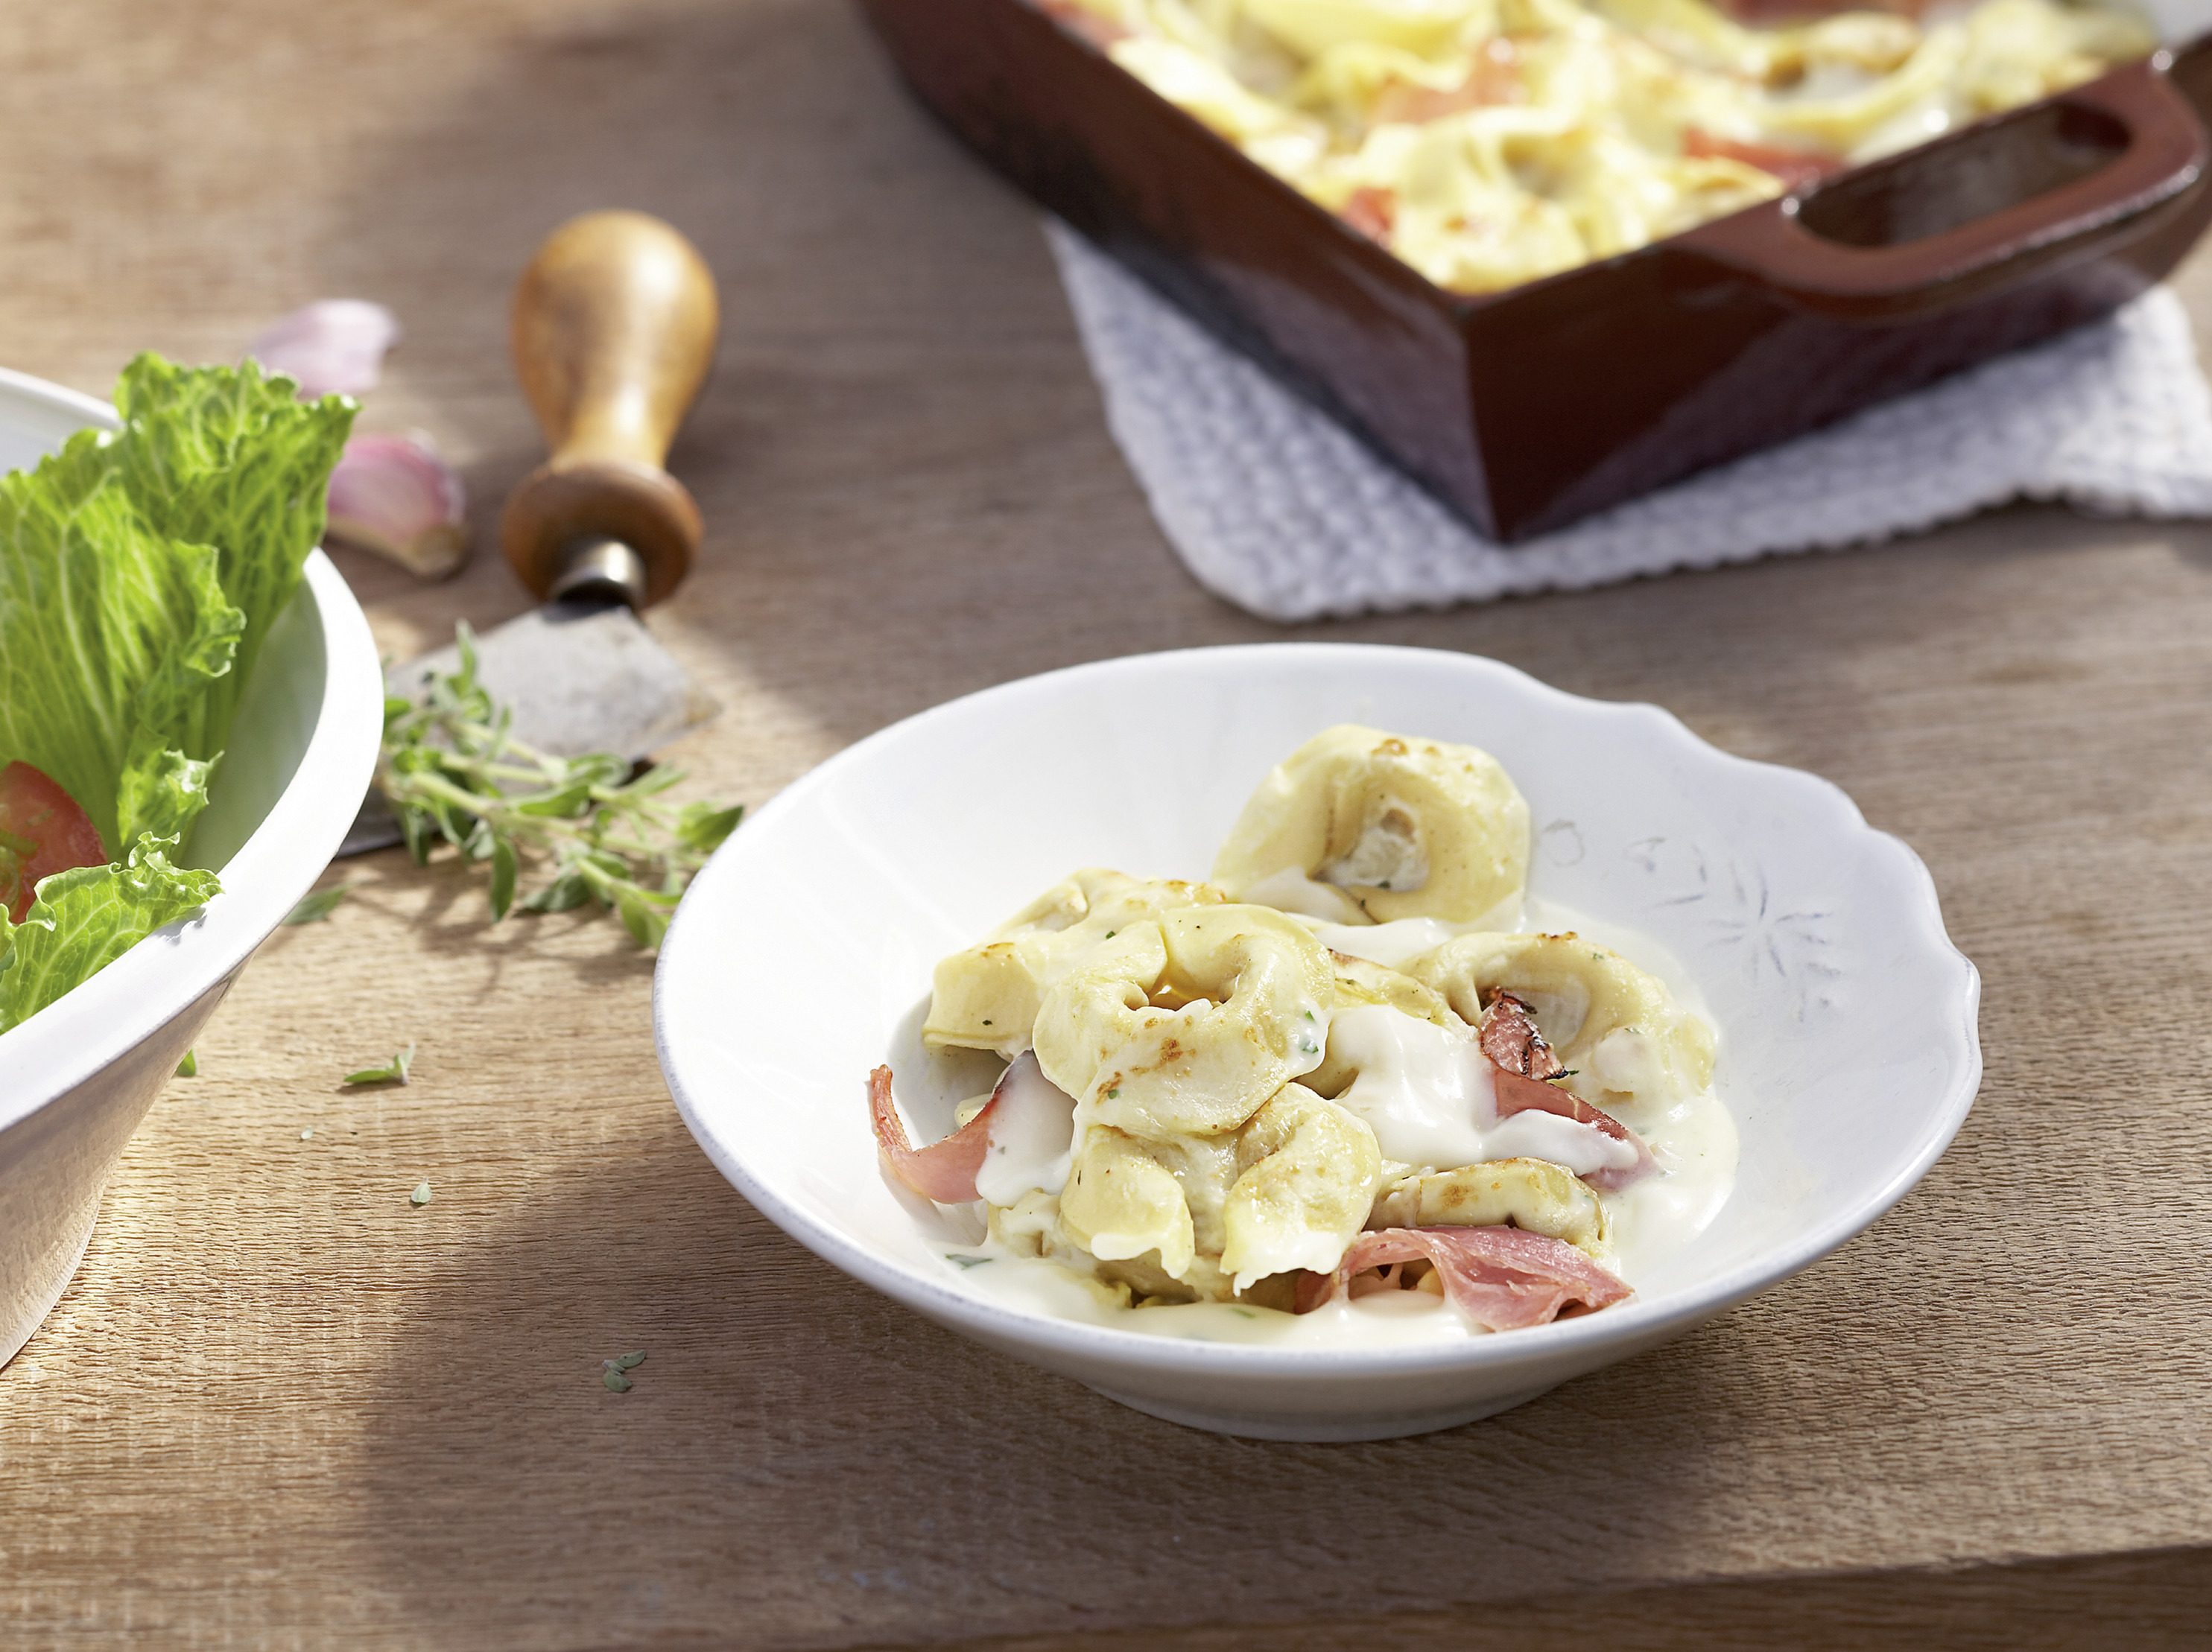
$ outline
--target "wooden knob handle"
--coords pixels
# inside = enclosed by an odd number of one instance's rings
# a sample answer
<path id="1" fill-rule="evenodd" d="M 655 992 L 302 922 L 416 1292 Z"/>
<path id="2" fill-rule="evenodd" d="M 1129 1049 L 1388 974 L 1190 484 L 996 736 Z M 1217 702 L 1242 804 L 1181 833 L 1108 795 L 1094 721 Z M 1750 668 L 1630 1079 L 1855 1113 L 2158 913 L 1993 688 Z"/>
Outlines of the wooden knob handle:
<path id="1" fill-rule="evenodd" d="M 711 272 L 690 241 L 658 218 L 628 210 L 585 214 L 562 225 L 543 245 L 517 285 L 511 316 L 512 346 L 519 377 L 552 449 L 550 459 L 510 494 L 502 519 L 502 547 L 520 578 L 541 598 L 550 592 L 574 544 L 605 535 L 629 545 L 646 565 L 646 601 L 659 601 L 681 580 L 698 547 L 702 528 L 695 501 L 662 467 L 673 436 L 702 388 L 714 358 L 720 310 Z"/>

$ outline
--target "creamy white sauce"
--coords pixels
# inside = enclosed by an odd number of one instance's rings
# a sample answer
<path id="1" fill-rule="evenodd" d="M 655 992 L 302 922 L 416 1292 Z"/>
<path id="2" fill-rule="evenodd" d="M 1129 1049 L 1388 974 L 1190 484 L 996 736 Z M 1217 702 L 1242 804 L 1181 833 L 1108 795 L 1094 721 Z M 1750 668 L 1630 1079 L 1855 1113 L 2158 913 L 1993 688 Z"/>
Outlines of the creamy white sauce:
<path id="1" fill-rule="evenodd" d="M 1339 953 L 1364 959 L 1395 969 L 1450 940 L 1468 927 L 1434 919 L 1415 917 L 1364 926 L 1311 920 L 1307 925 L 1324 945 Z"/>
<path id="2" fill-rule="evenodd" d="M 1280 908 L 1301 921 L 1333 951 L 1396 969 L 1463 933 L 1511 932 L 1523 927 L 1524 902 L 1520 896 L 1510 896 L 1472 922 L 1459 923 L 1432 918 L 1399 919 L 1379 924 L 1356 921 L 1334 921 L 1315 904 Z M 1286 872 L 1262 881 L 1266 886 L 1297 874 Z M 1260 902 L 1261 884 L 1255 884 L 1249 898 Z"/>
<path id="3" fill-rule="evenodd" d="M 1382 1006 L 1359 1006 L 1329 1017 L 1329 1036 L 1358 1041 L 1361 1078 L 1337 1099 L 1370 1121 L 1384 1156 L 1407 1165 L 1443 1167 L 1522 1155 L 1547 1158 L 1582 1174 L 1632 1161 L 1633 1151 L 1588 1127 L 1534 1109 L 1497 1121 L 1488 1080 L 1473 1042 Z M 1378 1293 L 1296 1315 L 1239 1303 L 1196 1303 L 1127 1310 L 1109 1306 L 1084 1282 L 1053 1261 L 1018 1255 L 993 1241 L 959 1259 L 962 1284 L 1022 1309 L 1150 1335 L 1295 1347 L 1444 1346 L 1484 1334 L 1441 1298 L 1422 1291 Z M 1715 1093 L 1608 1106 L 1651 1150 L 1665 1173 L 1599 1196 L 1610 1221 L 1614 1272 L 1632 1286 L 1689 1244 L 1718 1214 L 1735 1183 L 1739 1145 L 1733 1117 Z M 1693 979 L 1650 938 L 1530 896 L 1520 921 L 1454 926 L 1421 919 L 1376 926 L 1312 926 L 1327 945 L 1363 957 L 1331 932 L 1360 938 L 1431 924 L 1449 934 L 1506 927 L 1549 933 L 1572 931 L 1618 952 L 1664 983 L 1678 1004 L 1712 1023 Z M 1635 1039 L 1606 1040 L 1591 1064 L 1607 1084 L 1642 1077 L 1653 1055 Z M 1396 955 L 1407 959 L 1441 941 Z"/>
<path id="4" fill-rule="evenodd" d="M 1359 1071 L 1353 1083 L 1335 1100 L 1370 1125 L 1383 1157 L 1419 1169 L 1449 1169 L 1518 1157 L 1545 1158 L 1580 1175 L 1632 1166 L 1638 1158 L 1632 1146 L 1589 1125 L 1535 1109 L 1498 1119 L 1489 1065 L 1474 1039 L 1382 1005 L 1364 1005 L 1337 1012 L 1329 1033 L 1333 1052 Z"/>
<path id="5" fill-rule="evenodd" d="M 1357 925 L 1364 921 L 1364 914 L 1356 902 L 1331 884 L 1313 880 L 1296 867 L 1287 867 L 1249 884 L 1233 893 L 1238 901 L 1267 906 L 1293 916 L 1314 919 L 1337 925 Z"/>
<path id="6" fill-rule="evenodd" d="M 993 1206 L 1009 1206 L 1031 1190 L 1057 1194 L 1064 1188 L 1073 1167 L 1075 1100 L 1044 1078 L 1034 1051 L 1024 1053 L 1011 1065 L 994 1092 L 998 1105 L 988 1126 L 986 1152 L 975 1181 L 982 1198 Z"/>
<path id="7" fill-rule="evenodd" d="M 1438 1168 L 1479 1163 L 1486 1157 L 1483 1121 L 1495 1116 L 1495 1101 L 1486 1065 L 1474 1042 L 1385 1005 L 1362 1005 L 1339 1011 L 1331 1021 L 1331 1045 L 1340 1058 L 1358 1069 L 1358 1078 L 1335 1101 L 1370 1124 L 1383 1157 L 1417 1167 Z"/>
<path id="8" fill-rule="evenodd" d="M 1607 1169 L 1626 1169 L 1636 1165 L 1639 1157 L 1633 1145 L 1570 1118 L 1530 1108 L 1500 1121 L 1486 1133 L 1484 1162 L 1511 1157 L 1534 1157 L 1559 1164 L 1581 1176 Z"/>
<path id="9" fill-rule="evenodd" d="M 1613 1114 L 1644 1139 L 1666 1174 L 1643 1178 L 1625 1189 L 1600 1194 L 1611 1222 L 1617 1274 L 1632 1285 L 1663 1261 L 1680 1252 L 1712 1222 L 1735 1187 L 1740 1145 L 1735 1122 L 1725 1104 L 1710 1090 L 1669 1104 L 1616 1107 Z"/>

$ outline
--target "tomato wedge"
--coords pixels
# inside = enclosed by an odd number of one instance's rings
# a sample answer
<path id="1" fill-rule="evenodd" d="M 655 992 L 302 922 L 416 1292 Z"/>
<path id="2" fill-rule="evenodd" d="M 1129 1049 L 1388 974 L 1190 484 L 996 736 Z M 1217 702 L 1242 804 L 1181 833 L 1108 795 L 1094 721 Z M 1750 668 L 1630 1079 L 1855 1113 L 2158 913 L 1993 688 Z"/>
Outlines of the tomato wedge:
<path id="1" fill-rule="evenodd" d="M 0 768 L 0 900 L 12 922 L 21 922 L 34 900 L 37 884 L 46 877 L 70 868 L 109 864 L 98 832 L 83 811 L 62 787 L 38 768 L 17 761 Z"/>

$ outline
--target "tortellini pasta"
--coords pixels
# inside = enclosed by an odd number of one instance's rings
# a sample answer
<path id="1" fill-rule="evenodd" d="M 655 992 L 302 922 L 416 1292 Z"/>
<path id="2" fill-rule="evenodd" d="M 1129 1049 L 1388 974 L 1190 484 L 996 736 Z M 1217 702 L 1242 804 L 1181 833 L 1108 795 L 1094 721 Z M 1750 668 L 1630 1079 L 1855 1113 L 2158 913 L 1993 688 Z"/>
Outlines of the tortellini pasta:
<path id="1" fill-rule="evenodd" d="M 1459 936 L 1409 966 L 1412 975 L 1443 996 L 1462 1018 L 1478 1018 L 1493 993 L 1505 990 L 1529 1005 L 1547 1041 L 1566 1066 L 1576 1070 L 1574 1090 L 1600 1105 L 1610 1096 L 1644 1098 L 1700 1091 L 1711 1084 L 1715 1049 L 1711 1028 L 1675 1004 L 1662 984 L 1615 952 L 1570 934 L 1479 933 Z"/>
<path id="2" fill-rule="evenodd" d="M 1031 1046 L 1036 1017 L 1045 990 L 1100 942 L 1143 916 L 1225 900 L 1221 891 L 1208 885 L 1163 879 L 1140 879 L 1104 869 L 1091 868 L 1076 872 L 1010 919 L 985 942 L 945 958 L 937 967 L 923 1040 L 932 1048 L 965 1048 L 994 1051 L 1009 1060 Z"/>
<path id="3" fill-rule="evenodd" d="M 1168 1278 L 1179 1279 L 1189 1271 L 1197 1247 L 1194 1218 L 1181 1182 L 1139 1142 L 1110 1127 L 1090 1129 L 1060 1203 L 1060 1218 L 1070 1236 L 1102 1262 L 1121 1261 L 1152 1254 Z"/>
<path id="4" fill-rule="evenodd" d="M 1345 724 L 1318 734 L 1275 768 L 1249 801 L 1216 858 L 1213 879 L 1246 899 L 1293 901 L 1316 894 L 1341 904 L 1304 908 L 1315 915 L 1352 922 L 1384 922 L 1418 916 L 1463 923 L 1480 920 L 1521 897 L 1527 874 L 1528 817 L 1527 804 L 1496 759 L 1472 747 L 1407 738 Z"/>
<path id="5" fill-rule="evenodd" d="M 1475 927 L 1518 921 L 1528 861 L 1528 807 L 1502 768 L 1482 750 L 1345 725 L 1316 735 L 1269 774 L 1236 821 L 1208 884 L 1142 878 L 1092 867 L 1055 885 L 981 943 L 941 961 L 923 1033 L 933 1048 L 992 1050 L 1012 1064 L 993 1095 L 966 1104 L 926 1184 L 939 1200 L 968 1173 L 987 1187 L 989 1235 L 1014 1255 L 1054 1262 L 1079 1274 L 1103 1301 L 1135 1306 L 1218 1301 L 1289 1308 L 1298 1279 L 1329 1276 L 1369 1229 L 1513 1226 L 1601 1259 L 1610 1254 L 1603 1190 L 1650 1168 L 1650 1154 L 1623 1125 L 1547 1084 L 1552 1066 L 1495 1066 L 1498 1028 L 1478 1031 L 1497 992 L 1519 996 L 1516 1049 L 1565 1056 L 1595 1096 L 1706 1084 L 1713 1060 L 1711 1032 L 1626 960 L 1574 938 Z M 1331 947 L 1389 935 L 1431 949 L 1400 969 Z M 1353 0 L 1279 0 L 1317 31 Z M 1403 0 L 1408 17 L 1457 0 Z"/>
<path id="6" fill-rule="evenodd" d="M 1322 1059 L 1326 1011 L 1334 993 L 1326 951 L 1309 930 L 1266 907 L 1199 907 L 1128 926 L 1052 987 L 1037 1017 L 1036 1048 L 1046 1077 L 1079 1102 L 1085 1114 L 1146 1139 L 1240 1128 L 1282 1086 Z"/>
<path id="7" fill-rule="evenodd" d="M 1374 1136 L 1361 1121 L 1297 1084 L 1287 1084 L 1237 1132 L 1146 1144 L 1108 1126 L 1091 1126 L 1058 1209 L 1064 1234 L 1103 1266 L 1101 1272 L 1157 1300 L 1222 1299 L 1249 1290 L 1264 1278 L 1303 1268 L 1327 1271 L 1367 1222 L 1382 1174 Z"/>
<path id="8" fill-rule="evenodd" d="M 1298 1269 L 1325 1272 L 1334 1267 L 1347 1245 L 1367 1223 L 1382 1169 L 1373 1131 L 1357 1116 L 1300 1085 L 1286 1085 L 1243 1129 L 1238 1145 L 1240 1174 L 1228 1193 L 1224 1216 L 1223 1269 L 1243 1289 L 1267 1276 Z"/>
<path id="9" fill-rule="evenodd" d="M 2157 41 L 2136 16 L 2097 0 L 1997 0 L 1920 22 L 1887 10 L 1849 11 L 1782 27 L 1748 27 L 1701 0 L 1043 0 L 1048 9 L 1078 13 L 1117 64 L 1441 285 L 1465 292 L 1493 291 L 1626 251 L 1981 118 L 2056 93 L 2153 50 Z"/>
<path id="10" fill-rule="evenodd" d="M 1388 1185 L 1374 1206 L 1376 1225 L 1405 1227 L 1513 1225 L 1565 1241 L 1602 1259 L 1607 1250 L 1607 1224 L 1603 1208 L 1594 1189 L 1563 1167 L 1539 1158 L 1515 1157 L 1404 1177 Z"/>

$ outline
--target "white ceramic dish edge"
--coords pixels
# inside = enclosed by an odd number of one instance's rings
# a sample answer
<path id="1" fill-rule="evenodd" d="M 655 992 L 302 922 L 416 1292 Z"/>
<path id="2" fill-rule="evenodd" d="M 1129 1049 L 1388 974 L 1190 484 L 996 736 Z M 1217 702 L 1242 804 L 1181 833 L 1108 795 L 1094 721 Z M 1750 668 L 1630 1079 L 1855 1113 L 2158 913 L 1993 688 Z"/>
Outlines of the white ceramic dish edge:
<path id="1" fill-rule="evenodd" d="M 1946 957 L 1954 973 L 1955 1074 L 1908 1154 L 1855 1206 L 1757 1259 L 1704 1281 L 1697 1289 L 1482 1342 L 1476 1359 L 1492 1370 L 1492 1400 L 1443 1408 L 1418 1400 L 1409 1408 L 1334 1423 L 1311 1418 L 1287 1421 L 1271 1408 L 1242 1419 L 1176 1402 L 1177 1378 L 1243 1372 L 1328 1388 L 1366 1378 L 1462 1371 L 1472 1362 L 1464 1350 L 1285 1349 L 1181 1341 L 1034 1315 L 976 1298 L 878 1255 L 763 1182 L 713 1129 L 668 1032 L 666 979 L 693 948 L 720 940 L 698 929 L 688 899 L 663 948 L 655 993 L 655 1027 L 665 1072 L 680 1113 L 715 1165 L 764 1214 L 825 1260 L 952 1329 L 1085 1382 L 1139 1409 L 1195 1425 L 1273 1438 L 1370 1438 L 1449 1425 L 1505 1408 L 1583 1370 L 1666 1340 L 1834 1251 L 1893 1207 L 1939 1157 L 1961 1127 L 1979 1083 L 1978 975 L 1945 933 L 1932 877 L 1905 843 L 1872 828 L 1841 788 L 1811 774 L 1718 752 L 1663 710 L 1646 704 L 1589 701 L 1553 689 L 1498 663 L 1453 655 L 1468 666 L 1506 675 L 1524 692 L 1572 706 L 1579 714 L 1644 722 L 1639 736 L 1770 786 L 1792 789 L 1826 829 L 1871 841 L 1908 889 L 1917 943 Z M 1130 670 L 1134 664 L 1297 650 L 1304 661 L 1332 663 L 1354 673 L 1364 659 L 1415 652 L 1354 644 L 1275 643 L 1097 662 L 968 695 L 872 735 L 827 761 L 757 811 L 746 830 L 757 834 L 887 741 L 934 720 L 963 715 L 990 698 L 1039 684 Z"/>
<path id="2" fill-rule="evenodd" d="M 309 557 L 303 586 L 319 621 L 326 663 L 325 691 L 307 750 L 283 793 L 240 849 L 221 867 L 223 890 L 198 914 L 158 932 L 46 1010 L 0 1036 L 0 1072 L 11 1075 L 0 1102 L 0 1130 L 3 1132 L 123 1055 L 145 1030 L 144 1010 L 153 1007 L 166 1019 L 237 968 L 274 929 L 326 867 L 372 779 L 382 718 L 382 677 L 366 618 L 333 564 L 319 550 Z M 320 855 L 301 848 L 329 839 Z M 118 1016 L 118 1005 L 137 1006 L 138 1014 Z M 37 1077 L 19 1092 L 21 1074 Z"/>
<path id="3" fill-rule="evenodd" d="M 198 914 L 160 931 L 64 998 L 0 1037 L 0 1205 L 10 1228 L 0 1247 L 0 1365 L 13 1357 L 64 1290 L 88 1240 L 100 1193 L 130 1134 L 240 968 L 319 876 L 354 817 L 372 774 L 381 729 L 383 682 L 374 644 L 359 605 L 330 560 L 319 550 L 308 557 L 301 590 L 273 628 L 261 659 L 318 672 L 313 699 L 258 670 L 238 720 L 282 732 L 266 750 L 232 750 L 184 858 L 220 869 L 225 889 Z M 0 423 L 9 465 L 25 463 L 83 427 L 116 428 L 114 410 L 92 398 L 0 368 Z"/>

